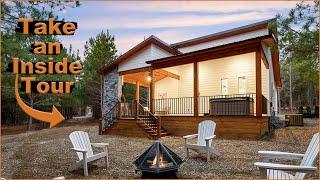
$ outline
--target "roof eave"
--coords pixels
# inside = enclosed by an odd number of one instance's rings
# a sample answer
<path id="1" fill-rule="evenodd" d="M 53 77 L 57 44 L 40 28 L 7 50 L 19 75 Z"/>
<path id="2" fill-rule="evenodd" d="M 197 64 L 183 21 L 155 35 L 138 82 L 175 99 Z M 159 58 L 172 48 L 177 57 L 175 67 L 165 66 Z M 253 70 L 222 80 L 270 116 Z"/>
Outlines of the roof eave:
<path id="1" fill-rule="evenodd" d="M 149 61 L 146 63 L 151 64 L 152 68 L 152 69 L 156 69 L 165 68 L 198 62 L 204 61 L 212 59 L 217 59 L 225 57 L 233 56 L 247 53 L 254 52 L 261 48 L 261 41 L 266 38 L 270 38 L 270 34 L 266 36 L 252 39 L 241 41 L 235 43 L 223 45 L 211 48 L 201 50 L 188 53 L 176 56 L 175 56 Z"/>
<path id="2" fill-rule="evenodd" d="M 190 46 L 211 41 L 228 37 L 238 34 L 240 34 L 261 29 L 268 28 L 269 23 L 275 20 L 275 18 L 274 18 L 267 20 L 244 26 L 221 32 L 193 39 L 184 41 L 170 45 L 176 48 L 181 48 Z"/>
<path id="3" fill-rule="evenodd" d="M 101 68 L 99 71 L 100 74 L 104 75 L 119 64 L 123 62 L 127 59 L 134 55 L 134 54 L 138 52 L 147 46 L 151 44 L 155 44 L 156 45 L 162 49 L 174 55 L 182 54 L 181 53 L 181 52 L 175 48 L 170 46 L 153 35 L 151 36 L 132 48 L 128 51 L 122 55 L 120 56 L 111 63 Z"/>

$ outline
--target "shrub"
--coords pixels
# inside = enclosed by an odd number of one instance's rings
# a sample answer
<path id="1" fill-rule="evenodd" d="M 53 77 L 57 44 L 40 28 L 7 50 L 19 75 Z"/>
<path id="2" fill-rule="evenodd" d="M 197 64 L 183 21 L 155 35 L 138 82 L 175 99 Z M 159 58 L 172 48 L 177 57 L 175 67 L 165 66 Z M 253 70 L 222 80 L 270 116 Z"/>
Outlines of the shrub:
<path id="1" fill-rule="evenodd" d="M 303 114 L 304 112 L 304 110 L 303 106 L 300 106 L 299 109 L 298 109 L 300 114 Z"/>
<path id="2" fill-rule="evenodd" d="M 309 106 L 307 106 L 306 110 L 308 114 L 311 114 L 311 107 Z"/>
<path id="3" fill-rule="evenodd" d="M 315 106 L 315 113 L 316 117 L 319 117 L 319 106 Z"/>

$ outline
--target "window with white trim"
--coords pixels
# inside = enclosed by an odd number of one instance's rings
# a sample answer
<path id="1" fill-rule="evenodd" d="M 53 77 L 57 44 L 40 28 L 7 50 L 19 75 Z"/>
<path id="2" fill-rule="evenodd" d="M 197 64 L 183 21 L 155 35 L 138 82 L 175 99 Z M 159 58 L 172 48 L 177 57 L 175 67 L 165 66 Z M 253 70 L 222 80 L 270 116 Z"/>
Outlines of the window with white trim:
<path id="1" fill-rule="evenodd" d="M 246 78 L 245 76 L 241 77 L 238 77 L 238 93 L 241 94 L 245 94 L 247 90 L 247 85 L 246 81 L 247 83 Z"/>
<path id="2" fill-rule="evenodd" d="M 228 93 L 228 79 L 221 79 L 221 89 L 222 95 L 227 95 Z"/>

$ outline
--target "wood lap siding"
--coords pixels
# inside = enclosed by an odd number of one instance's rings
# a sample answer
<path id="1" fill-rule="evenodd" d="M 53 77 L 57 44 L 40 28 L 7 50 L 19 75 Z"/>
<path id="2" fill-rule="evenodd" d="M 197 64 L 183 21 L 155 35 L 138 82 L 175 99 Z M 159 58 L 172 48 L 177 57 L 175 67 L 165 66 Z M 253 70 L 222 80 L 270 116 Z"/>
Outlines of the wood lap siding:
<path id="1" fill-rule="evenodd" d="M 246 81 L 246 93 L 255 93 L 256 89 L 255 68 L 255 53 L 254 52 L 233 56 L 200 62 L 199 63 L 199 96 L 206 96 L 221 95 L 221 79 L 228 79 L 228 94 L 239 94 L 238 87 L 239 86 L 238 81 L 238 77 L 245 77 Z M 155 83 L 155 99 L 161 98 L 160 94 L 166 94 L 166 98 L 187 97 L 193 97 L 193 64 L 185 64 L 187 65 L 176 66 L 168 68 L 164 68 L 168 71 L 177 74 L 181 77 L 180 80 L 169 78 L 165 78 Z M 266 97 L 269 97 L 268 88 L 268 77 L 266 77 L 266 73 L 264 73 L 264 88 Z M 208 107 L 210 102 L 206 102 Z M 255 112 L 255 104 L 254 106 L 254 114 Z M 255 102 L 256 97 L 253 97 Z M 171 108 L 176 108 L 174 107 L 168 107 Z M 265 64 L 261 63 L 263 66 Z"/>
<path id="2" fill-rule="evenodd" d="M 171 78 L 167 77 L 155 83 L 155 97 L 156 99 L 160 99 L 162 98 L 161 95 L 164 95 L 162 94 L 166 93 L 166 98 L 172 98 L 179 97 L 179 91 L 178 93 L 179 85 L 179 80 L 178 80 Z"/>
<path id="3" fill-rule="evenodd" d="M 140 68 L 147 67 L 151 65 L 144 63 L 147 61 L 165 57 L 172 56 L 172 54 L 163 50 L 159 48 L 155 45 L 152 44 L 144 48 L 124 62 L 119 64 L 119 71 L 125 71 Z"/>
<path id="4" fill-rule="evenodd" d="M 193 64 L 188 64 L 180 66 L 179 67 L 180 71 L 181 75 L 180 74 L 181 80 L 179 82 L 179 97 L 193 97 Z"/>
<path id="5" fill-rule="evenodd" d="M 199 96 L 221 95 L 221 79 L 226 78 L 228 79 L 229 91 L 228 89 L 229 94 L 238 94 L 238 77 L 246 77 L 247 88 L 247 93 L 255 93 L 255 85 L 254 52 L 245 54 L 201 62 L 199 64 Z M 170 68 L 165 69 L 169 71 L 177 74 L 182 78 L 178 81 L 171 78 L 166 78 L 157 82 L 156 85 L 156 98 L 159 98 L 157 89 L 166 90 L 168 91 L 168 97 L 193 97 L 193 67 L 191 63 L 186 65 L 178 66 Z M 176 87 L 171 85 L 178 82 L 178 92 L 174 91 Z M 177 94 L 179 96 L 171 96 Z"/>
<path id="6" fill-rule="evenodd" d="M 197 133 L 198 129 L 198 125 L 201 121 L 206 120 L 213 120 L 216 124 L 216 131 L 217 138 L 230 139 L 255 140 L 260 139 L 264 134 L 268 132 L 268 117 L 261 117 L 245 116 L 241 117 L 223 116 L 218 117 L 214 116 L 200 116 L 196 118 L 191 116 L 161 116 L 162 126 L 168 131 L 170 135 L 175 136 L 179 136 L 181 137 L 185 135 Z M 137 125 L 136 121 L 120 119 L 115 122 L 114 127 L 107 131 L 107 134 L 114 135 L 118 135 L 138 137 L 146 137 L 146 135 L 142 128 Z"/>
<path id="7" fill-rule="evenodd" d="M 174 55 L 170 53 L 161 49 L 155 45 L 151 44 L 151 59 L 157 59 L 165 57 L 171 56 Z"/>
<path id="8" fill-rule="evenodd" d="M 221 89 L 221 79 L 228 79 L 228 94 L 238 94 L 238 77 L 246 77 L 246 93 L 256 93 L 255 65 L 255 52 L 250 53 L 233 56 L 208 61 L 204 61 L 199 63 L 199 92 L 200 92 L 199 96 L 205 96 L 220 95 L 222 94 Z M 254 106 L 254 114 L 255 112 L 255 104 Z M 254 98 L 254 104 L 255 102 L 255 96 Z"/>
<path id="9" fill-rule="evenodd" d="M 270 99 L 269 93 L 270 95 L 269 90 L 270 90 L 269 87 L 269 69 L 266 68 L 264 64 L 265 63 L 261 63 L 261 76 L 262 80 L 261 78 L 262 84 L 262 95 L 264 95 L 269 101 Z"/>
<path id="10" fill-rule="evenodd" d="M 157 99 L 161 98 L 158 94 L 167 93 L 167 98 L 186 97 L 193 97 L 193 64 L 188 64 L 186 65 L 178 66 L 176 67 L 166 68 L 167 71 L 174 73 L 180 76 L 180 80 L 173 79 L 168 77 L 161 80 L 155 83 L 155 98 Z"/>
<path id="11" fill-rule="evenodd" d="M 179 114 L 183 114 L 182 112 L 189 114 L 193 114 L 193 99 L 189 99 L 194 96 L 193 92 L 193 64 L 187 64 L 179 66 L 167 68 L 164 69 L 173 73 L 179 75 L 180 79 L 179 80 L 167 77 L 155 83 L 155 99 L 161 99 L 163 98 L 167 100 L 159 100 L 155 104 L 155 109 L 158 111 L 164 111 L 167 113 Z M 175 99 L 181 97 L 182 99 Z M 173 97 L 174 99 L 169 99 Z M 162 96 L 165 94 L 165 97 Z"/>
<path id="12" fill-rule="evenodd" d="M 255 67 L 254 69 L 255 57 L 253 52 L 245 54 L 223 58 L 208 61 L 200 62 L 199 65 L 199 88 L 200 96 L 220 95 L 222 94 L 221 89 L 221 79 L 228 79 L 228 94 L 238 94 L 238 77 L 246 77 L 247 84 L 246 88 L 247 93 L 255 93 Z"/>
<path id="13" fill-rule="evenodd" d="M 179 97 L 179 80 L 168 77 L 165 78 L 156 82 L 155 85 L 155 99 L 159 99 L 161 98 L 160 95 L 164 93 L 166 93 L 168 99 L 169 98 Z M 172 67 L 168 68 L 164 68 L 164 70 L 179 75 L 179 68 L 177 67 Z"/>
<path id="14" fill-rule="evenodd" d="M 178 136 L 183 136 L 189 134 L 193 134 L 197 132 L 197 128 L 199 123 L 204 120 L 213 120 L 216 124 L 216 134 L 218 138 L 231 139 L 236 139 L 255 140 L 260 139 L 262 135 L 268 132 L 268 117 L 261 117 L 259 118 L 250 116 L 236 117 L 231 117 L 225 116 L 217 117 L 209 116 L 211 117 L 200 116 L 197 118 L 193 117 L 179 116 L 173 117 L 175 116 L 162 116 L 162 125 L 171 135 Z"/>
<path id="15" fill-rule="evenodd" d="M 235 42 L 239 42 L 245 40 L 254 38 L 270 34 L 267 28 L 264 29 L 261 29 L 259 30 L 241 34 L 221 39 L 211 41 L 198 44 L 180 48 L 178 50 L 184 53 L 200 50 L 223 45 L 228 44 L 234 43 Z"/>
<path id="16" fill-rule="evenodd" d="M 119 66 L 118 70 L 120 71 L 124 71 L 132 69 L 140 68 L 144 67 L 149 66 L 149 65 L 145 63 L 146 61 L 151 59 L 151 46 L 148 46 L 146 47 L 136 54 L 128 59 L 128 60 L 124 62 L 119 64 Z"/>

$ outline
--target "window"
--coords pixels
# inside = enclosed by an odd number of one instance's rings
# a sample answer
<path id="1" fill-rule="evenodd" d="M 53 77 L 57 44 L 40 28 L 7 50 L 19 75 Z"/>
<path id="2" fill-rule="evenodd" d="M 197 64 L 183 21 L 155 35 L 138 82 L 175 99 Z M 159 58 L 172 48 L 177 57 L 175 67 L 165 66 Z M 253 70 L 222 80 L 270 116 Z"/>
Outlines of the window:
<path id="1" fill-rule="evenodd" d="M 246 92 L 246 77 L 238 77 L 238 93 L 241 94 L 245 94 Z"/>
<path id="2" fill-rule="evenodd" d="M 228 93 L 228 79 L 221 79 L 221 89 L 222 95 L 227 95 Z"/>

